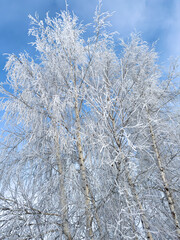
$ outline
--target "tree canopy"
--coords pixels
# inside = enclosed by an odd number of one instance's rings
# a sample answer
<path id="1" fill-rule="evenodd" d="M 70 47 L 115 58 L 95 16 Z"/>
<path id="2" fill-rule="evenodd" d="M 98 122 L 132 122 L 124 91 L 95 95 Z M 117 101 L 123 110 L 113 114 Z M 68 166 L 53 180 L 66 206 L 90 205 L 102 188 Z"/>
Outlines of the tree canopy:
<path id="1" fill-rule="evenodd" d="M 38 57 L 33 59 L 27 52 L 18 55 L 10 54 L 5 69 L 7 73 L 7 81 L 0 84 L 0 91 L 3 96 L 1 104 L 7 129 L 2 132 L 0 170 L 0 239 L 39 239 L 43 240 L 56 239 L 95 239 L 113 240 L 142 239 L 180 239 L 180 161 L 179 157 L 180 117 L 175 107 L 178 103 L 179 90 L 173 79 L 178 78 L 177 61 L 173 65 L 166 77 L 157 62 L 158 57 L 155 49 L 142 40 L 140 34 L 131 34 L 128 41 L 114 41 L 114 34 L 107 31 L 109 13 L 101 13 L 101 3 L 96 9 L 93 26 L 94 30 L 93 36 L 86 38 L 84 34 L 88 27 L 79 23 L 78 18 L 67 10 L 60 13 L 52 19 L 47 15 L 44 21 L 30 16 L 32 27 L 28 32 L 36 38 L 32 44 L 37 51 Z M 121 45 L 121 53 L 116 50 L 116 45 Z"/>

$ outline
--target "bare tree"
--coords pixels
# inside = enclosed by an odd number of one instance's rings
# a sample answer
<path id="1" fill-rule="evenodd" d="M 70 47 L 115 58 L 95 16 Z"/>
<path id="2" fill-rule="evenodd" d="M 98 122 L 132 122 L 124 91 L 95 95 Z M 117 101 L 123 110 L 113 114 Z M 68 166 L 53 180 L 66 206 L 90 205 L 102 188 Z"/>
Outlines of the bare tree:
<path id="1" fill-rule="evenodd" d="M 129 42 L 120 41 L 122 49 L 121 53 L 116 54 L 113 34 L 106 33 L 107 19 L 110 13 L 101 13 L 101 0 L 95 12 L 94 23 L 94 36 L 87 39 L 82 36 L 87 26 L 80 25 L 76 16 L 70 14 L 68 10 L 60 13 L 53 20 L 47 15 L 44 22 L 30 16 L 33 26 L 29 31 L 35 38 L 34 45 L 39 54 L 38 60 L 34 60 L 26 52 L 17 56 L 13 54 L 8 56 L 8 60 L 5 68 L 7 72 L 7 83 L 1 83 L 1 92 L 4 97 L 1 102 L 5 121 L 9 129 L 2 133 L 1 147 L 0 222 L 0 239 L 114 239 L 166 239 L 179 239 L 180 206 L 178 205 L 179 191 L 179 174 L 176 168 L 179 164 L 179 149 L 178 114 L 168 108 L 176 101 L 179 91 L 173 83 L 176 70 L 172 69 L 168 78 L 162 81 L 160 69 L 156 62 L 157 56 L 154 48 L 149 48 L 146 42 L 142 41 L 139 35 L 132 34 Z"/>

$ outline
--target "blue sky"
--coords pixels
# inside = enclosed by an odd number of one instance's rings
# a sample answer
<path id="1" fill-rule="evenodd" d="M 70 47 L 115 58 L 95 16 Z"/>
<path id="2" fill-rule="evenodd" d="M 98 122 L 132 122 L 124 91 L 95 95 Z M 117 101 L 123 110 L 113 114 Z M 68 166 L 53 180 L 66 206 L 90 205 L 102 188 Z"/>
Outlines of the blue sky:
<path id="1" fill-rule="evenodd" d="M 150 44 L 158 39 L 156 49 L 159 53 L 161 63 L 166 61 L 171 56 L 175 57 L 180 55 L 180 0 L 103 0 L 103 11 L 115 12 L 111 18 L 112 31 L 118 31 L 121 37 L 126 39 L 132 31 L 141 32 L 143 39 L 150 43 Z M 6 61 L 6 57 L 2 53 L 13 53 L 17 54 L 25 50 L 34 54 L 33 48 L 28 43 L 32 41 L 32 38 L 27 35 L 30 26 L 30 22 L 28 16 L 28 14 L 34 15 L 36 11 L 43 20 L 47 11 L 49 11 L 50 16 L 54 16 L 55 13 L 65 9 L 65 4 L 64 0 L 0 0 L 0 81 L 5 81 L 5 74 L 3 70 Z M 95 8 L 98 2 L 97 0 L 69 0 L 68 2 L 70 11 L 73 11 L 79 18 L 79 20 L 85 23 L 92 21 Z"/>

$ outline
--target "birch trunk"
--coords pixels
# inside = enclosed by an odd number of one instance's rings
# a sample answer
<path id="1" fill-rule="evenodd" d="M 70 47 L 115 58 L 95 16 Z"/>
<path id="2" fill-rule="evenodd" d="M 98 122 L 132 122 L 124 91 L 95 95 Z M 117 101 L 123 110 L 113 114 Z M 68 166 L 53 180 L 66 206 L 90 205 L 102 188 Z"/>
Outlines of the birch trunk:
<path id="1" fill-rule="evenodd" d="M 141 212 L 141 220 L 142 224 L 147 236 L 147 239 L 153 240 L 152 233 L 151 235 L 150 229 L 147 218 L 146 218 L 143 207 L 140 200 L 135 188 L 134 184 L 130 176 L 128 169 L 126 167 L 126 172 L 127 180 L 131 190 L 133 196 L 138 207 Z M 121 148 L 121 144 L 119 140 L 116 136 L 115 131 L 115 122 L 114 118 L 110 115 L 110 118 L 112 122 L 114 138 L 118 147 L 119 150 L 122 154 L 123 159 L 125 159 L 124 153 L 123 153 Z M 135 229 L 135 225 L 133 228 Z"/>
<path id="2" fill-rule="evenodd" d="M 62 231 L 65 236 L 66 234 L 66 236 L 68 240 L 72 240 L 73 239 L 71 235 L 70 230 L 68 219 L 68 206 L 67 201 L 64 184 L 64 173 L 60 156 L 60 151 L 59 153 L 60 148 L 59 143 L 59 138 L 57 132 L 56 133 L 55 141 L 56 147 L 56 159 L 58 166 L 58 171 L 60 175 L 60 200 L 62 216 L 63 223 L 62 224 Z"/>
<path id="3" fill-rule="evenodd" d="M 78 96 L 76 86 L 76 80 L 74 80 L 75 90 L 75 112 L 77 128 L 76 129 L 77 145 L 79 157 L 79 161 L 81 177 L 82 183 L 83 191 L 85 198 L 85 205 L 86 223 L 86 228 L 89 236 L 91 240 L 93 240 L 92 220 L 91 211 L 91 204 L 90 191 L 87 179 L 86 170 L 84 162 L 83 151 L 82 147 L 80 129 L 81 129 L 80 124 L 79 108 L 78 103 Z"/>
<path id="4" fill-rule="evenodd" d="M 158 147 L 155 136 L 151 122 L 149 118 L 148 116 L 148 118 L 150 133 L 152 140 L 154 150 L 157 160 L 158 165 L 160 172 L 161 178 L 164 186 L 165 194 L 167 199 L 171 214 L 173 219 L 177 234 L 178 239 L 180 239 L 180 225 L 178 220 L 177 215 L 175 208 L 175 206 L 172 194 L 169 187 L 168 181 L 166 177 L 165 171 L 163 167 L 162 160 L 159 152 Z M 149 116 L 149 111 L 148 114 Z"/>
<path id="5" fill-rule="evenodd" d="M 131 208 L 130 210 L 130 205 L 129 196 L 127 195 L 129 195 L 127 190 L 125 188 L 126 199 L 127 203 L 128 211 L 130 215 L 131 223 L 134 236 L 135 234 L 135 239 L 138 240 L 138 238 L 136 232 L 137 232 L 135 226 L 134 222 L 134 218 L 132 217 Z"/>
<path id="6" fill-rule="evenodd" d="M 128 183 L 130 187 L 132 193 L 138 206 L 140 211 L 141 211 L 141 221 L 146 233 L 147 237 L 147 239 L 153 240 L 152 234 L 151 234 L 149 225 L 146 217 L 144 211 L 143 207 L 140 200 L 139 201 L 139 197 L 137 193 L 133 182 L 132 181 L 131 176 L 130 178 L 129 172 L 127 169 L 126 171 Z"/>

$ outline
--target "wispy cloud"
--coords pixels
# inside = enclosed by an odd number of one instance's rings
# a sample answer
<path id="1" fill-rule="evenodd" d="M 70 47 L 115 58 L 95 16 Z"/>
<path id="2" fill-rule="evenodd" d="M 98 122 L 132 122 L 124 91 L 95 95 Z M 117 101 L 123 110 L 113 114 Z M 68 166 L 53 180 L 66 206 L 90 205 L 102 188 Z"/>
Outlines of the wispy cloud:
<path id="1" fill-rule="evenodd" d="M 111 19 L 112 27 L 112 31 L 118 31 L 121 37 L 126 38 L 133 31 L 141 32 L 144 39 L 151 43 L 159 39 L 157 46 L 160 53 L 164 59 L 171 55 L 180 55 L 180 9 L 180 0 L 107 0 L 103 0 L 103 11 L 115 12 Z M 5 1 L 1 1 L 0 14 L 0 43 L 1 47 L 0 51 L 0 55 L 4 52 L 18 52 L 27 47 L 27 43 L 30 41 L 27 35 L 29 24 L 28 14 L 33 14 L 37 11 L 42 19 L 44 17 L 46 12 L 49 11 L 51 16 L 63 9 L 65 9 L 65 0 L 30 0 L 32 1 L 24 0 L 7 0 Z M 68 0 L 69 9 L 73 11 L 78 15 L 79 19 L 86 23 L 92 20 L 95 8 L 98 3 L 98 0 Z"/>
<path id="2" fill-rule="evenodd" d="M 180 1 L 177 0 L 174 5 L 173 12 L 173 13 L 170 20 L 169 18 L 169 29 L 168 33 L 166 37 L 166 44 L 168 53 L 173 56 L 180 56 Z"/>
<path id="3" fill-rule="evenodd" d="M 104 1 L 104 8 L 108 9 L 111 11 L 116 11 L 112 19 L 112 23 L 113 29 L 118 30 L 122 37 L 126 37 L 133 31 L 141 32 L 144 39 L 151 43 L 158 40 L 157 46 L 161 56 L 162 54 L 163 58 L 165 58 L 171 55 L 180 54 L 180 44 L 178 44 L 180 37 L 180 0 L 134 0 L 113 0 L 111 1 Z"/>

